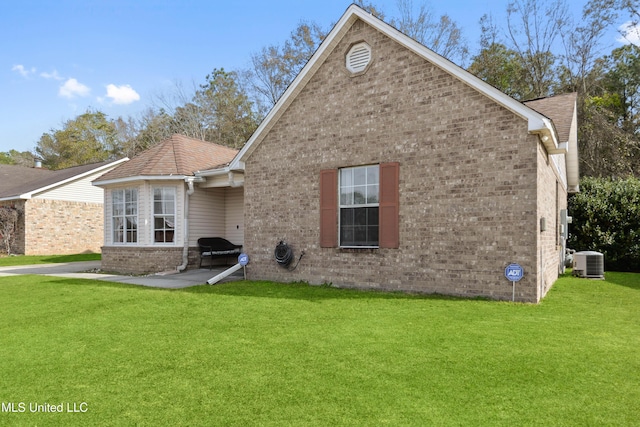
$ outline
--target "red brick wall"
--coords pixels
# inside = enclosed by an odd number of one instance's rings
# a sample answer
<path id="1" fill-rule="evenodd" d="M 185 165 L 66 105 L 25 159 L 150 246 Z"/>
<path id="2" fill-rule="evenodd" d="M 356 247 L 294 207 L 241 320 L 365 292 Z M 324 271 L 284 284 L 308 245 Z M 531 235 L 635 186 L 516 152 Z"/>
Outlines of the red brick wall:
<path id="1" fill-rule="evenodd" d="M 515 261 L 523 265 L 526 275 L 516 288 L 516 300 L 538 301 L 537 244 L 538 240 L 537 179 L 538 138 L 529 134 L 526 121 L 475 91 L 462 82 L 401 47 L 358 20 L 247 160 L 245 176 L 245 249 L 251 258 L 247 273 L 251 279 L 331 283 L 335 285 L 511 299 L 511 283 L 504 278 L 505 266 Z M 378 163 L 400 162 L 400 249 L 355 249 L 319 248 L 319 176 L 320 170 Z M 353 44 L 365 40 L 372 48 L 373 62 L 366 73 L 353 78 L 345 69 L 345 54 Z M 281 239 L 294 246 L 296 260 L 303 249 L 305 254 L 295 272 L 282 269 L 274 260 L 274 248 Z"/>

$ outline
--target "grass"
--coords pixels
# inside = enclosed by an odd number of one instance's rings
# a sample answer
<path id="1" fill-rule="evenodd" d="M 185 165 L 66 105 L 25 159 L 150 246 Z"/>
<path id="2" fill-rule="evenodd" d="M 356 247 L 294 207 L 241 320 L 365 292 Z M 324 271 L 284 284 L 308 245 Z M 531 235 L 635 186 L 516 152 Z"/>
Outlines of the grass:
<path id="1" fill-rule="evenodd" d="M 0 256 L 0 267 L 11 266 L 16 266 L 38 264 L 63 263 L 83 261 L 93 261 L 101 259 L 101 253 L 84 253 L 86 254 L 65 255 L 43 256 L 42 255 L 28 256 L 23 255 L 13 256 Z"/>
<path id="2" fill-rule="evenodd" d="M 0 402 L 26 403 L 25 413 L 0 413 L 0 425 L 94 425 L 355 426 L 404 425 L 536 426 L 637 425 L 640 415 L 640 275 L 608 272 L 606 282 L 562 277 L 540 305 L 382 293 L 264 282 L 241 282 L 176 290 L 162 290 L 87 280 L 31 276 L 0 277 Z M 63 405 L 86 402 L 85 413 L 30 413 L 29 403 Z"/>

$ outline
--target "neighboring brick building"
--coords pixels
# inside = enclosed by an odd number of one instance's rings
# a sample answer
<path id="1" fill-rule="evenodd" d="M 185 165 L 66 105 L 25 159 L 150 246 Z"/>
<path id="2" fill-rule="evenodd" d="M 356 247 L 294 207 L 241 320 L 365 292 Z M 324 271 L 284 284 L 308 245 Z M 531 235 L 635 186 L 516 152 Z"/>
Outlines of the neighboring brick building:
<path id="1" fill-rule="evenodd" d="M 56 255 L 92 252 L 99 253 L 102 245 L 103 229 L 103 190 L 91 185 L 91 181 L 127 159 L 81 166 L 55 171 L 11 165 L 0 165 L 0 206 L 11 206 L 17 208 L 19 212 L 17 233 L 12 252 L 27 255 Z"/>
<path id="2" fill-rule="evenodd" d="M 250 258 L 247 273 L 249 278 L 416 292 L 512 299 L 512 285 L 505 277 L 505 266 L 518 262 L 524 269 L 524 277 L 515 287 L 515 300 L 535 303 L 545 295 L 563 268 L 565 227 L 560 224 L 561 211 L 567 207 L 567 193 L 578 190 L 575 94 L 523 104 L 505 95 L 354 5 L 350 7 L 242 150 L 225 170 L 244 172 L 244 247 Z M 293 252 L 293 262 L 285 269 L 274 259 L 288 247 L 276 247 L 282 240 Z"/>

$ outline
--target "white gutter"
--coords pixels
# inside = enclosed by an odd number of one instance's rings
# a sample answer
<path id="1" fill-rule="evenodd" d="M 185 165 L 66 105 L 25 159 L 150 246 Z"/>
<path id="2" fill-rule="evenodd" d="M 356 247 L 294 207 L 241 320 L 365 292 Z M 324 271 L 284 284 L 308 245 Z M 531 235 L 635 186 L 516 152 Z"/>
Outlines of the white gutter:
<path id="1" fill-rule="evenodd" d="M 97 181 L 93 181 L 92 185 L 101 187 L 114 184 L 122 184 L 131 182 L 150 181 L 173 180 L 185 180 L 189 177 L 182 175 L 153 175 L 155 176 L 147 175 L 138 175 L 124 178 L 120 178 L 109 180 Z"/>
<path id="2" fill-rule="evenodd" d="M 187 191 L 185 193 L 184 207 L 183 230 L 183 238 L 184 242 L 183 249 L 183 263 L 176 268 L 177 272 L 181 272 L 185 270 L 188 264 L 189 238 L 189 224 L 188 220 L 189 210 L 189 198 L 194 192 L 194 185 L 195 177 L 186 177 L 185 181 L 188 187 Z"/>
<path id="3" fill-rule="evenodd" d="M 213 187 L 239 187 L 243 186 L 243 181 L 236 180 L 238 169 L 231 169 L 230 166 L 225 166 L 227 167 L 222 168 L 195 172 L 196 177 L 202 179 L 206 180 L 207 177 L 214 177 L 226 176 L 227 180 L 227 184 L 215 185 Z M 244 175 L 241 172 L 239 175 L 240 176 Z"/>

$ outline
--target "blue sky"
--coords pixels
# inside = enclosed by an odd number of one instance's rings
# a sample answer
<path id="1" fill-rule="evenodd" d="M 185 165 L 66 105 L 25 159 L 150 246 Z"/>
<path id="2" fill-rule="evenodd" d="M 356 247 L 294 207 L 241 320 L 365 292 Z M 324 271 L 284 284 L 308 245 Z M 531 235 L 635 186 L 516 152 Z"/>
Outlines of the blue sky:
<path id="1" fill-rule="evenodd" d="M 9 0 L 4 2 L 0 14 L 0 151 L 33 151 L 42 133 L 61 128 L 63 122 L 85 112 L 88 108 L 101 110 L 111 118 L 134 116 L 149 106 L 154 95 L 171 92 L 177 82 L 189 85 L 204 82 L 205 76 L 215 68 L 230 70 L 248 68 L 251 54 L 270 44 L 283 43 L 301 20 L 311 20 L 326 28 L 338 20 L 350 4 L 350 0 L 305 1 L 301 0 L 242 1 L 186 0 Z M 478 20 L 485 13 L 491 13 L 499 20 L 504 18 L 507 0 L 449 0 L 445 2 L 429 1 L 436 16 L 447 14 L 464 28 L 464 35 L 472 49 L 477 48 L 479 32 Z M 390 17 L 397 13 L 395 0 L 373 0 Z M 569 0 L 573 15 L 577 17 L 586 1 Z M 608 41 L 615 47 L 615 30 Z"/>

